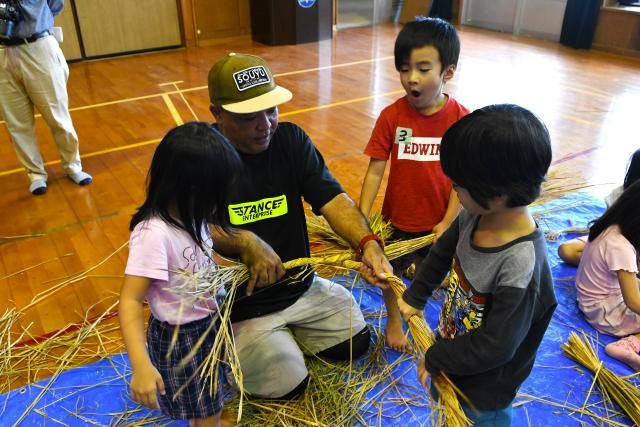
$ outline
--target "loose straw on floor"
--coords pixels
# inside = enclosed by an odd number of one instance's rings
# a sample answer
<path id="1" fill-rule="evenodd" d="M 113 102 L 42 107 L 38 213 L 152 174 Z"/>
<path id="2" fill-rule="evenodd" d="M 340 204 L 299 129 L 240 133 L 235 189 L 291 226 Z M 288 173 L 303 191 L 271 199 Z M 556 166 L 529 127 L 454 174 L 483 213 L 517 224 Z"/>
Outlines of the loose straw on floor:
<path id="1" fill-rule="evenodd" d="M 412 413 L 411 407 L 429 407 L 428 399 L 422 390 L 414 390 L 401 384 L 401 376 L 413 368 L 404 366 L 399 377 L 391 378 L 404 363 L 412 359 L 412 355 L 404 353 L 392 361 L 387 359 L 383 349 L 383 337 L 378 335 L 373 348 L 366 356 L 356 361 L 331 362 L 312 355 L 305 360 L 310 376 L 309 383 L 303 395 L 296 399 L 281 401 L 267 401 L 259 399 L 251 399 L 245 402 L 246 410 L 242 421 L 244 425 L 254 426 L 315 426 L 347 427 L 355 424 L 366 425 L 384 425 L 384 419 L 396 420 L 407 419 L 407 412 Z M 238 399 L 234 399 L 224 406 L 232 415 L 238 411 Z M 426 421 L 413 415 L 414 425 Z M 377 424 L 371 424 L 369 417 L 375 417 Z M 385 411 L 384 406 L 390 410 Z"/>

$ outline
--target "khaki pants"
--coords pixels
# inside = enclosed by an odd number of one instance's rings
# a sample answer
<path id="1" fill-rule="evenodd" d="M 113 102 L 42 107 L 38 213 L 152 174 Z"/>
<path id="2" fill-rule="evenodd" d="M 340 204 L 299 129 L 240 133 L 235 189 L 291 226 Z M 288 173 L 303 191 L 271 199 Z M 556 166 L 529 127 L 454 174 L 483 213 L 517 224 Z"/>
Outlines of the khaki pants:
<path id="1" fill-rule="evenodd" d="M 278 312 L 238 322 L 232 324 L 236 347 L 242 370 L 244 390 L 256 397 L 270 398 L 282 396 L 294 389 L 308 374 L 304 359 L 303 351 L 311 354 L 315 354 L 347 340 L 362 330 L 367 325 L 362 313 L 349 291 L 342 286 L 320 277 L 316 276 L 310 288 L 292 305 Z"/>
<path id="2" fill-rule="evenodd" d="M 50 128 L 59 152 L 64 170 L 68 174 L 80 172 L 82 168 L 79 153 L 79 143 L 68 108 L 67 82 L 69 70 L 62 51 L 53 36 L 46 36 L 32 43 L 9 47 L 0 45 L 0 112 L 3 116 L 12 139 L 19 159 L 26 170 L 31 181 L 47 179 L 47 173 L 36 141 L 34 107 L 36 107 Z"/>

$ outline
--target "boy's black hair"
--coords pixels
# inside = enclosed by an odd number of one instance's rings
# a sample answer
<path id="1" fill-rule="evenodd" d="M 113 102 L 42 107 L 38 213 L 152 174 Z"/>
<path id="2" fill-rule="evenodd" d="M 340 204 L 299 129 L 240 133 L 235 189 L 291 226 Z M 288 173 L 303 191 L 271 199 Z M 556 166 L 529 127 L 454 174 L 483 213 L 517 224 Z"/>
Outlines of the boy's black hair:
<path id="1" fill-rule="evenodd" d="M 409 61 L 412 50 L 426 46 L 432 46 L 438 51 L 442 73 L 450 65 L 457 65 L 460 49 L 460 41 L 456 29 L 449 23 L 439 18 L 428 18 L 420 17 L 413 21 L 405 24 L 396 39 L 394 50 L 395 64 L 396 70 L 400 71 L 401 67 Z"/>
<path id="2" fill-rule="evenodd" d="M 590 227 L 588 241 L 594 241 L 604 230 L 613 225 L 618 225 L 621 233 L 635 248 L 636 252 L 640 252 L 640 181 L 639 179 L 624 190 L 617 200 L 607 209 L 601 217 L 590 223 Z"/>
<path id="3" fill-rule="evenodd" d="M 627 189 L 631 184 L 640 179 L 640 149 L 637 149 L 632 155 L 629 160 L 626 173 L 623 184 L 623 189 Z"/>
<path id="4" fill-rule="evenodd" d="M 505 195 L 507 207 L 527 206 L 537 199 L 551 161 L 552 153 L 550 138 L 547 128 L 535 115 L 528 110 L 517 105 L 501 104 L 488 106 L 474 111 L 457 122 L 446 131 L 441 142 L 440 158 L 443 171 L 455 184 L 467 190 L 476 203 L 487 209 L 491 199 Z"/>
<path id="5" fill-rule="evenodd" d="M 139 223 L 154 216 L 158 216 L 168 223 L 187 232 L 200 247 L 205 250 L 202 234 L 202 229 L 210 223 L 218 225 L 225 231 L 229 231 L 230 226 L 225 207 L 234 178 L 241 167 L 241 161 L 236 150 L 221 133 L 210 124 L 201 122 L 190 122 L 177 127 L 168 132 L 156 148 L 147 177 L 147 197 L 130 222 L 131 231 Z M 175 209 L 177 215 L 175 219 L 170 213 L 170 209 Z"/>

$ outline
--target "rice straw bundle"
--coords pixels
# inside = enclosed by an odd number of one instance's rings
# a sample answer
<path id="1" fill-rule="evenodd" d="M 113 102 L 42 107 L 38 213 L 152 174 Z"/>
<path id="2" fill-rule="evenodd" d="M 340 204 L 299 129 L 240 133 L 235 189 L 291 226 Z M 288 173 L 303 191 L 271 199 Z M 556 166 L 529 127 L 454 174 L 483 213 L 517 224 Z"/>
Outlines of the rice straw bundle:
<path id="1" fill-rule="evenodd" d="M 581 179 L 574 175 L 568 175 L 563 172 L 558 167 L 549 169 L 546 180 L 542 183 L 542 189 L 540 197 L 532 203 L 532 206 L 546 203 L 550 201 L 561 197 L 567 194 L 583 189 L 594 186 L 595 185 L 588 185 Z"/>
<path id="2" fill-rule="evenodd" d="M 312 254 L 315 256 L 329 256 L 341 253 L 345 250 L 352 250 L 347 241 L 338 235 L 331 227 L 323 216 L 312 215 L 306 218 Z M 379 212 L 369 217 L 369 228 L 386 242 L 391 238 L 393 228 L 389 222 L 384 220 Z"/>
<path id="3" fill-rule="evenodd" d="M 438 411 L 439 415 L 438 425 L 445 425 L 453 427 L 461 426 L 470 426 L 471 424 L 461 407 L 458 398 L 460 392 L 457 388 L 445 374 L 441 374 L 431 380 L 435 380 L 435 385 L 440 395 Z M 410 331 L 417 349 L 423 354 L 429 348 L 434 344 L 435 340 L 432 332 L 427 325 L 423 317 L 419 316 L 412 316 L 408 322 Z M 406 288 L 401 279 L 395 276 L 391 276 L 387 280 L 393 291 L 396 298 L 401 298 Z"/>
<path id="4" fill-rule="evenodd" d="M 386 256 L 389 260 L 393 260 L 422 248 L 433 244 L 435 237 L 434 233 L 413 239 L 398 241 L 390 244 L 385 247 L 384 252 Z"/>
<path id="5" fill-rule="evenodd" d="M 234 380 L 239 390 L 240 400 L 238 415 L 238 423 L 242 414 L 242 401 L 245 396 L 243 385 L 243 380 L 231 326 L 231 304 L 234 300 L 239 285 L 248 280 L 248 270 L 246 265 L 224 259 L 230 265 L 221 265 L 213 263 L 208 267 L 193 273 L 185 271 L 174 271 L 183 277 L 177 285 L 172 287 L 170 291 L 180 296 L 181 301 L 180 310 L 190 306 L 199 301 L 213 302 L 215 306 L 213 313 L 213 319 L 205 331 L 194 344 L 190 352 L 177 364 L 176 369 L 180 369 L 186 366 L 197 353 L 205 341 L 212 341 L 211 349 L 194 374 L 179 387 L 175 394 L 178 395 L 189 386 L 196 377 L 200 377 L 202 384 L 208 384 L 199 393 L 215 393 L 224 379 L 219 377 L 218 363 L 225 363 L 229 365 Z M 180 326 L 174 329 L 167 353 L 172 352 L 177 342 Z M 212 332 L 217 325 L 217 331 L 212 338 Z M 221 299 L 215 298 L 222 295 L 226 296 Z"/>
<path id="6" fill-rule="evenodd" d="M 635 386 L 606 368 L 603 368 L 602 363 L 598 358 L 589 340 L 584 332 L 582 332 L 582 339 L 573 331 L 569 337 L 568 342 L 562 345 L 562 349 L 567 356 L 584 366 L 595 374 L 594 381 L 597 382 L 602 392 L 603 396 L 607 399 L 615 401 L 636 425 L 640 425 L 640 390 Z"/>
<path id="7" fill-rule="evenodd" d="M 307 227 L 309 234 L 311 252 L 313 257 L 324 257 L 343 254 L 347 252 L 353 254 L 352 258 L 355 259 L 355 253 L 348 243 L 333 230 L 324 217 L 313 215 L 307 217 Z M 384 220 L 380 212 L 369 216 L 369 223 L 370 229 L 387 243 L 387 247 L 385 253 L 389 259 L 394 259 L 398 257 L 412 252 L 425 246 L 433 244 L 433 235 L 425 236 L 420 238 L 402 241 L 390 241 L 393 232 L 393 228 L 390 222 Z M 324 277 L 330 277 L 336 271 L 328 266 L 316 265 L 315 270 L 318 274 Z M 398 251 L 394 255 L 393 251 Z"/>
<path id="8" fill-rule="evenodd" d="M 172 288 L 171 292 L 175 293 L 183 297 L 187 301 L 210 300 L 212 295 L 217 295 L 226 292 L 225 302 L 234 299 L 235 293 L 238 287 L 249 279 L 249 268 L 244 264 L 236 262 L 232 262 L 228 265 L 221 265 L 213 264 L 195 273 L 184 272 L 184 281 L 179 285 Z M 334 256 L 326 258 L 303 258 L 287 262 L 283 264 L 285 269 L 289 269 L 309 265 L 318 264 L 317 260 L 331 259 L 337 263 L 342 262 L 342 258 L 346 259 L 350 259 L 351 255 L 344 256 Z M 218 309 L 224 309 L 227 304 L 222 304 Z"/>

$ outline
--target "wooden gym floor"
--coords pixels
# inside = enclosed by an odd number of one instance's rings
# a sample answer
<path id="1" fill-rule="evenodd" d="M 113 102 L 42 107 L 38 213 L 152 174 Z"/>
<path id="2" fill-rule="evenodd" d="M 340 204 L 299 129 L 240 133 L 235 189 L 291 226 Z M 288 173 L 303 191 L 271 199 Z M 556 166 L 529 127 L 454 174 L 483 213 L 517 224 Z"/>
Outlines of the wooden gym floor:
<path id="1" fill-rule="evenodd" d="M 381 26 L 341 30 L 332 40 L 296 46 L 270 47 L 242 40 L 222 46 L 185 49 L 72 64 L 69 85 L 71 113 L 80 139 L 84 168 L 94 176 L 94 183 L 87 187 L 78 187 L 64 176 L 51 135 L 40 117 L 37 121 L 38 139 L 50 173 L 48 194 L 37 198 L 28 193 L 28 180 L 17 159 L 5 127 L 0 125 L 0 313 L 11 306 L 24 311 L 21 327 L 29 326 L 32 337 L 47 334 L 83 319 L 98 316 L 116 301 L 127 257 L 128 225 L 133 210 L 143 201 L 145 176 L 156 144 L 170 128 L 183 121 L 198 120 L 211 121 L 206 83 L 209 66 L 229 51 L 259 54 L 269 61 L 279 84 L 293 91 L 294 99 L 280 108 L 281 121 L 295 121 L 307 131 L 348 193 L 357 201 L 369 158 L 361 154 L 380 111 L 403 94 L 392 57 L 397 26 Z M 627 159 L 640 144 L 640 60 L 591 51 L 576 51 L 556 43 L 461 27 L 462 51 L 457 73 L 445 90 L 471 109 L 494 103 L 516 103 L 531 109 L 545 121 L 553 137 L 555 167 L 590 184 L 602 184 L 588 189 L 600 197 L 622 180 Z M 72 276 L 78 279 L 65 285 L 65 279 Z M 382 201 L 382 189 L 376 202 Z"/>

